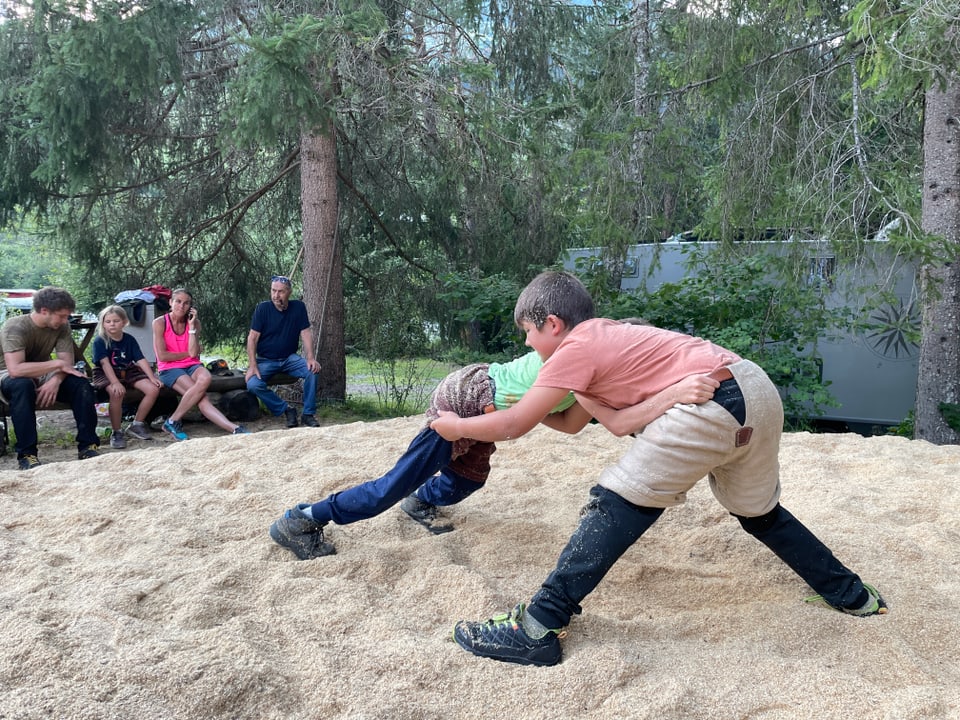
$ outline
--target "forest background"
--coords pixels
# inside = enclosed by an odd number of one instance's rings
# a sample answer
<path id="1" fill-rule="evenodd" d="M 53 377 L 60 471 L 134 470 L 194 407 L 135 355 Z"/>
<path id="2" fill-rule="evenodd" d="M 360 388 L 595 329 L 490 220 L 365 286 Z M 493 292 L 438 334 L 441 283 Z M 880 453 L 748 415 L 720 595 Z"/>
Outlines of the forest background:
<path id="1" fill-rule="evenodd" d="M 756 2 L 373 1 L 317 2 L 6 2 L 0 5 L 0 214 L 6 259 L 29 247 L 56 248 L 81 268 L 71 283 L 86 310 L 104 306 L 120 289 L 186 285 L 195 291 L 211 341 L 241 346 L 251 312 L 275 273 L 292 275 L 315 323 L 323 400 L 345 399 L 347 348 L 387 360 L 425 354 L 494 359 L 517 352 L 510 310 L 520 288 L 543 267 L 556 266 L 567 247 L 598 247 L 604 263 L 583 269 L 602 315 L 638 315 L 715 340 L 756 359 L 802 402 L 820 400 L 796 351 L 820 333 L 859 320 L 827 309 L 800 265 L 746 262 L 742 238 L 827 238 L 843 262 L 864 262 L 863 246 L 881 232 L 920 267 L 918 296 L 920 365 L 915 435 L 939 444 L 959 441 L 943 414 L 960 404 L 960 275 L 954 260 L 960 237 L 960 86 L 957 77 L 957 2 Z M 616 293 L 628 244 L 657 243 L 687 229 L 720 241 L 724 251 L 695 282 L 652 298 Z M 881 303 L 883 287 L 869 289 Z"/>

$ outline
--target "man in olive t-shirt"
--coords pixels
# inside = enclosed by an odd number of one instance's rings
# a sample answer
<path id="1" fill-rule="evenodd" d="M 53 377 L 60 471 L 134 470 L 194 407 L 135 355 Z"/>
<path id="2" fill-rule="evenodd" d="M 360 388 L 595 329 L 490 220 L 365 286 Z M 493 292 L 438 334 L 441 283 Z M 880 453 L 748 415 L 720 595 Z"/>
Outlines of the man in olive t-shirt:
<path id="1" fill-rule="evenodd" d="M 8 319 L 0 330 L 0 394 L 10 407 L 10 414 L 16 436 L 15 446 L 20 470 L 28 470 L 39 465 L 37 442 L 36 410 L 52 407 L 57 400 L 70 405 L 77 425 L 78 458 L 85 459 L 99 455 L 94 391 L 86 375 L 74 368 L 74 345 L 69 323 L 70 316 L 76 306 L 73 297 L 63 288 L 45 287 L 34 293 L 32 313 Z"/>

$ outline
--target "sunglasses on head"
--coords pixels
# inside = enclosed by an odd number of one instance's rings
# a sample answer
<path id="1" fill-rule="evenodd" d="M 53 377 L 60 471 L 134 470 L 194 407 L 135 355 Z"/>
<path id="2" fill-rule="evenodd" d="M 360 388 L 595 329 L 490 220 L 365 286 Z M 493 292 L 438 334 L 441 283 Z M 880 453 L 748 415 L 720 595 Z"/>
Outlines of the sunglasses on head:
<path id="1" fill-rule="evenodd" d="M 279 282 L 287 285 L 291 285 L 291 281 L 288 277 L 280 275 L 273 275 L 271 281 L 272 282 Z"/>

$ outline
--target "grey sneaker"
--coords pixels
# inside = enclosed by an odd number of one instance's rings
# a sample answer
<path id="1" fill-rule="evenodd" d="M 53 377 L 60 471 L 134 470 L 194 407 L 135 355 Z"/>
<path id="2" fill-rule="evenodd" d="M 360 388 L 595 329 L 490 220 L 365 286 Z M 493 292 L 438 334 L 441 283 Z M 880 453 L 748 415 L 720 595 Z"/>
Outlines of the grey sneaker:
<path id="1" fill-rule="evenodd" d="M 111 435 L 110 440 L 110 447 L 116 449 L 122 449 L 126 448 L 126 442 L 122 430 L 114 430 Z"/>
<path id="2" fill-rule="evenodd" d="M 288 510 L 270 526 L 269 533 L 272 539 L 278 544 L 292 551 L 301 560 L 305 560 L 335 554 L 336 550 L 333 544 L 325 541 L 323 530 L 326 523 L 319 523 L 303 513 L 302 508 L 309 507 L 309 504 L 300 504 Z"/>
<path id="3" fill-rule="evenodd" d="M 420 500 L 415 494 L 410 494 L 401 503 L 399 508 L 415 521 L 434 534 L 442 534 L 453 531 L 455 529 L 448 519 L 442 516 L 435 505 Z"/>
<path id="4" fill-rule="evenodd" d="M 135 438 L 143 440 L 148 440 L 152 439 L 150 430 L 146 424 L 142 422 L 133 422 L 127 429 L 126 433 Z"/>

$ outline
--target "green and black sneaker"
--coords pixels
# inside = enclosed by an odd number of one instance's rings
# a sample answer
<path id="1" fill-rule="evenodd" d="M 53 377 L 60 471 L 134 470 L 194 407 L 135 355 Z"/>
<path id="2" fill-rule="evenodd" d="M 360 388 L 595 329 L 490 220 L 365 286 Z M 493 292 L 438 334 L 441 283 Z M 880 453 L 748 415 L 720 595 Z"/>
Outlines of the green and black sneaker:
<path id="1" fill-rule="evenodd" d="M 522 624 L 525 607 L 521 602 L 508 613 L 501 614 L 482 622 L 461 621 L 456 624 L 453 631 L 453 639 L 463 648 L 476 655 L 501 661 L 526 665 L 551 666 L 560 662 L 562 655 L 560 638 L 565 636 L 565 630 L 547 630 L 544 636 L 536 639 L 528 635 Z"/>
<path id="2" fill-rule="evenodd" d="M 868 594 L 868 600 L 862 605 L 856 608 L 852 608 L 836 607 L 827 603 L 820 594 L 805 599 L 806 602 L 823 602 L 829 606 L 841 612 L 859 617 L 866 617 L 874 615 L 882 615 L 888 613 L 888 606 L 875 586 L 867 583 L 863 583 L 864 588 Z"/>

